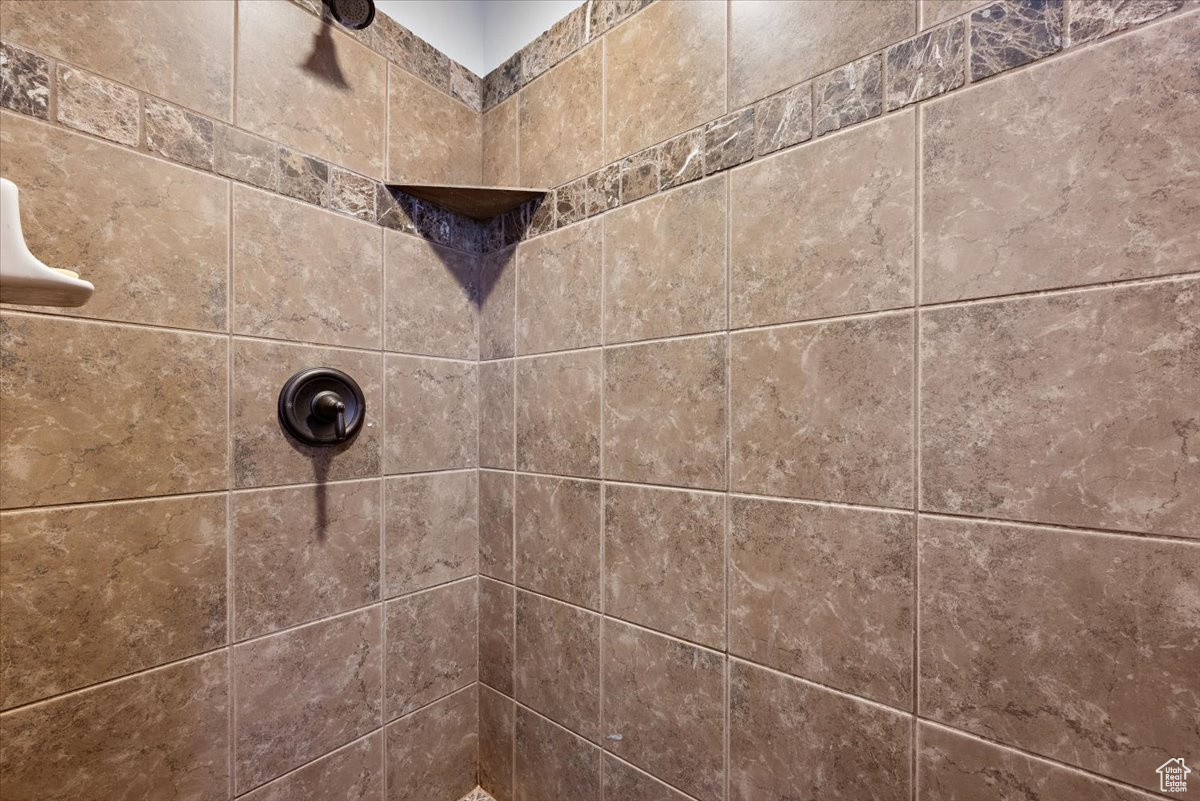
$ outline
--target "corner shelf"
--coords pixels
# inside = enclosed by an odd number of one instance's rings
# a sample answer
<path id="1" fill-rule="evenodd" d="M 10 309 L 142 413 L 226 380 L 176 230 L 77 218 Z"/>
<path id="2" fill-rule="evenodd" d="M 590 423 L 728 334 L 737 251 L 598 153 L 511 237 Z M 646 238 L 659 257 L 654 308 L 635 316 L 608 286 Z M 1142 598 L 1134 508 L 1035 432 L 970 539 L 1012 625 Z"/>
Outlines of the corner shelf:
<path id="1" fill-rule="evenodd" d="M 445 210 L 476 219 L 485 221 L 516 208 L 527 202 L 544 196 L 548 190 L 532 188 L 512 187 L 491 187 L 464 185 L 386 184 L 391 189 L 395 189 L 435 205 Z"/>

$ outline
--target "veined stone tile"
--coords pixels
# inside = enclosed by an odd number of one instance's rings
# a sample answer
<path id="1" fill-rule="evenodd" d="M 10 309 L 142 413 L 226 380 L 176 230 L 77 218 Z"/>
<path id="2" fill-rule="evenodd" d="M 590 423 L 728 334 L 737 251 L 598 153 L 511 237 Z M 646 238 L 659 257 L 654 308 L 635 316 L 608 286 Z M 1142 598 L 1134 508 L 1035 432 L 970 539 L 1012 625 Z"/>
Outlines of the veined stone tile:
<path id="1" fill-rule="evenodd" d="M 385 14 L 378 14 L 372 27 L 376 48 L 384 57 L 404 70 L 446 93 L 451 92 L 452 62 L 447 56 Z"/>
<path id="2" fill-rule="evenodd" d="M 661 187 L 664 190 L 696 180 L 704 176 L 704 137 L 702 129 L 695 129 L 664 143 L 657 148 L 660 158 L 659 167 Z"/>
<path id="3" fill-rule="evenodd" d="M 730 168 L 753 158 L 755 154 L 755 107 L 750 107 L 726 116 L 707 124 L 704 130 L 705 152 L 705 173 L 709 174 Z"/>
<path id="4" fill-rule="evenodd" d="M 600 221 L 592 221 L 581 225 L 573 226 L 521 244 L 518 249 L 516 304 L 517 308 L 516 335 L 516 351 L 519 355 L 592 346 L 601 342 L 602 242 L 602 225 Z"/>
<path id="5" fill-rule="evenodd" d="M 227 434 L 224 410 L 228 399 L 227 344 L 223 337 L 111 325 L 47 316 L 28 316 L 6 313 L 0 319 L 0 342 L 4 355 L 4 381 L 0 383 L 0 416 L 4 421 L 4 457 L 0 462 L 0 507 L 9 508 L 215 490 L 227 487 Z"/>
<path id="6" fill-rule="evenodd" d="M 1200 83 L 1177 68 L 1200 48 L 1200 16 L 1192 14 L 1170 20 L 994 81 L 988 89 L 964 91 L 927 104 L 924 109 L 923 228 L 923 302 L 940 302 L 1190 271 L 1200 262 L 1200 228 L 1193 224 L 1200 187 L 1200 154 L 1194 144 L 1200 121 Z M 1038 148 L 1026 146 L 1036 137 Z"/>
<path id="7" fill-rule="evenodd" d="M 386 350 L 415 354 L 470 359 L 478 358 L 477 317 L 478 293 L 475 257 L 456 250 L 435 245 L 423 239 L 387 230 L 384 234 L 384 282 L 386 287 L 384 338 Z"/>
<path id="8" fill-rule="evenodd" d="M 505 469 L 514 469 L 514 390 L 514 362 L 510 360 L 481 362 L 479 367 L 480 441 L 480 466 Z"/>
<path id="9" fill-rule="evenodd" d="M 200 801 L 227 797 L 229 785 L 228 705 L 229 683 L 226 654 L 218 652 L 9 712 L 0 718 L 0 738 L 5 743 L 0 755 L 0 791 L 7 801 L 40 801 L 44 799 L 155 798 L 167 787 L 178 801 Z"/>
<path id="10" fill-rule="evenodd" d="M 625 159 L 620 164 L 620 204 L 626 204 L 659 191 L 659 152 L 657 148 L 652 148 Z"/>
<path id="11" fill-rule="evenodd" d="M 818 77 L 814 80 L 815 108 L 815 131 L 818 136 L 882 114 L 882 57 L 876 54 L 850 64 Z"/>
<path id="12" fill-rule="evenodd" d="M 1069 22 L 1066 45 L 1070 46 L 1105 37 L 1111 34 L 1154 19 L 1181 7 L 1185 0 L 1107 0 L 1067 0 L 1066 16 Z"/>
<path id="13" fill-rule="evenodd" d="M 590 174 L 587 178 L 586 191 L 586 214 L 589 218 L 609 209 L 616 208 L 620 203 L 620 169 L 616 162 Z"/>
<path id="14" fill-rule="evenodd" d="M 915 38 L 888 48 L 886 55 L 887 63 L 887 85 L 885 89 L 886 108 L 890 110 L 937 95 L 962 86 L 965 82 L 966 44 L 966 23 L 960 19 L 947 26 L 926 32 Z"/>
<path id="15" fill-rule="evenodd" d="M 375 185 L 376 199 L 376 222 L 381 226 L 411 234 L 415 234 L 417 230 L 413 220 L 414 213 L 413 202 L 415 198 L 400 191 L 391 189 L 384 183 L 378 181 Z"/>
<path id="16" fill-rule="evenodd" d="M 329 205 L 329 164 L 286 147 L 280 145 L 278 152 L 279 193 L 316 205 L 324 207 Z"/>
<path id="17" fill-rule="evenodd" d="M 513 780 L 515 705 L 511 698 L 496 692 L 485 685 L 479 685 L 479 728 L 478 781 L 482 788 L 492 796 L 493 801 L 513 801 L 512 788 Z"/>
<path id="18" fill-rule="evenodd" d="M 591 40 L 602 35 L 618 23 L 650 4 L 653 0 L 588 0 L 585 4 L 587 11 L 587 39 Z"/>
<path id="19" fill-rule="evenodd" d="M 1190 543 L 976 521 L 923 518 L 920 523 L 920 712 L 929 718 L 1151 790 L 1159 789 L 1154 767 L 1195 746 L 1195 699 L 1199 696 L 1200 610 L 1194 600 L 1200 581 L 1200 547 Z"/>
<path id="20" fill-rule="evenodd" d="M 384 742 L 382 733 L 376 732 L 330 753 L 242 797 L 246 801 L 290 801 L 307 798 L 337 798 L 349 801 L 380 801 L 383 797 L 384 772 L 383 767 Z"/>
<path id="21" fill-rule="evenodd" d="M 482 118 L 480 114 L 402 70 L 390 65 L 388 152 L 387 176 L 393 182 L 462 184 L 473 185 L 480 183 L 482 174 Z"/>
<path id="22" fill-rule="evenodd" d="M 50 70 L 50 61 L 36 54 L 0 41 L 0 107 L 43 119 L 48 119 Z"/>
<path id="23" fill-rule="evenodd" d="M 150 150 L 175 161 L 206 170 L 212 169 L 214 158 L 214 124 L 212 120 L 148 96 L 145 102 L 146 145 Z"/>
<path id="24" fill-rule="evenodd" d="M 387 801 L 425 801 L 460 798 L 474 787 L 476 779 L 476 756 L 478 745 L 479 708 L 475 688 L 467 688 L 391 724 L 386 728 L 387 744 Z"/>
<path id="25" fill-rule="evenodd" d="M 382 468 L 389 474 L 472 467 L 476 466 L 478 442 L 478 393 L 477 364 L 467 362 L 455 362 L 388 354 L 386 358 L 386 415 L 388 430 Z"/>
<path id="26" fill-rule="evenodd" d="M 521 86 L 521 61 L 522 51 L 517 51 L 498 67 L 483 78 L 483 107 L 485 111 L 492 108 L 506 99 L 517 93 Z"/>
<path id="27" fill-rule="evenodd" d="M 922 313 L 921 340 L 922 509 L 935 511 L 1200 538 L 1200 461 L 1190 454 L 1189 443 L 1197 428 L 1194 399 L 1200 396 L 1200 279 L 934 309 Z"/>
<path id="28" fill-rule="evenodd" d="M 561 224 L 557 218 L 557 190 L 549 190 L 542 199 L 529 201 L 526 205 L 530 209 L 528 225 L 523 233 L 525 237 L 532 237 L 555 230 Z"/>
<path id="29" fill-rule="evenodd" d="M 515 583 L 521 587 L 574 604 L 594 609 L 600 609 L 601 553 L 601 487 L 597 482 L 545 476 L 518 475 L 515 482 Z"/>
<path id="30" fill-rule="evenodd" d="M 483 114 L 482 121 L 482 178 L 485 185 L 496 186 L 517 186 L 520 182 L 517 159 L 518 148 L 517 111 L 520 99 L 498 105 Z"/>
<path id="31" fill-rule="evenodd" d="M 224 645 L 226 638 L 225 500 L 219 494 L 162 500 L 9 513 L 0 517 L 0 578 L 4 585 L 5 623 L 0 635 L 0 671 L 4 708 L 19 705 Z"/>
<path id="32" fill-rule="evenodd" d="M 524 801 L 600 801 L 601 785 L 601 749 L 537 714 L 516 706 L 513 788 L 515 798 Z"/>
<path id="33" fill-rule="evenodd" d="M 903 709 L 912 708 L 914 530 L 912 513 L 896 513 L 734 497 L 730 501 L 729 592 L 729 652 L 798 676 Z"/>
<path id="34" fill-rule="evenodd" d="M 522 85 L 528 84 L 540 75 L 572 54 L 584 44 L 584 31 L 587 9 L 582 4 L 556 22 L 552 26 L 523 48 L 521 52 Z"/>
<path id="35" fill-rule="evenodd" d="M 452 96 L 461 101 L 471 109 L 477 112 L 481 111 L 482 103 L 482 80 L 470 70 L 452 59 L 450 65 L 450 91 Z"/>
<path id="36" fill-rule="evenodd" d="M 767 98 L 757 104 L 755 115 L 755 155 L 764 155 L 810 139 L 813 131 L 812 96 L 812 83 L 808 82 Z"/>
<path id="37" fill-rule="evenodd" d="M 478 569 L 478 487 L 476 471 L 458 471 L 416 476 L 397 476 L 384 478 L 384 552 L 385 598 L 430 587 L 474 574 Z"/>
<path id="38" fill-rule="evenodd" d="M 558 226 L 565 226 L 586 218 L 587 214 L 587 186 L 588 178 L 585 176 L 565 185 L 558 187 L 555 195 L 556 217 Z"/>
<path id="39" fill-rule="evenodd" d="M 1063 0 L 1002 0 L 971 13 L 971 80 L 976 81 L 1036 60 L 1058 51 L 1062 46 L 1062 28 Z"/>
<path id="40" fill-rule="evenodd" d="M 66 126 L 131 146 L 137 145 L 139 137 L 139 98 L 137 92 L 97 76 L 60 64 L 57 70 L 57 121 Z"/>
<path id="41" fill-rule="evenodd" d="M 717 801 L 723 797 L 724 781 L 725 701 L 725 655 L 643 631 L 613 620 L 604 621 L 605 654 L 603 668 L 604 701 L 603 742 L 605 749 L 641 766 L 702 800 Z"/>
<path id="42" fill-rule="evenodd" d="M 479 620 L 477 581 L 472 578 L 403 597 L 386 603 L 385 719 L 390 720 L 410 713 L 448 694 L 473 684 L 478 678 L 477 636 Z"/>
<path id="43" fill-rule="evenodd" d="M 330 184 L 330 198 L 329 207 L 333 210 L 369 222 L 376 222 L 376 208 L 375 183 L 371 179 L 331 165 Z"/>
<path id="44" fill-rule="evenodd" d="M 515 696 L 516 700 L 594 742 L 598 740 L 600 732 L 600 655 L 601 617 L 595 613 L 518 590 L 516 605 Z"/>
<path id="45" fill-rule="evenodd" d="M 333 483 L 320 487 L 287 488 L 234 493 L 232 559 L 236 639 L 244 639 L 364 606 L 380 599 L 379 531 L 381 518 L 379 481 Z"/>
<path id="46" fill-rule="evenodd" d="M 217 124 L 214 134 L 214 171 L 221 175 L 276 192 L 279 185 L 279 167 L 277 147 L 274 143 L 224 124 Z"/>
<path id="47" fill-rule="evenodd" d="M 519 134 L 521 184 L 535 187 L 554 187 L 593 171 L 604 163 L 604 143 L 602 137 L 602 106 L 599 101 L 602 90 L 603 50 L 599 43 L 584 48 L 537 81 L 522 90 L 518 99 L 520 119 Z"/>
<path id="48" fill-rule="evenodd" d="M 508 695 L 513 694 L 513 661 L 515 606 L 514 586 L 482 577 L 479 580 L 479 622 L 478 626 L 479 674 L 480 681 Z"/>
<path id="49" fill-rule="evenodd" d="M 514 474 L 482 469 L 479 474 L 479 549 L 480 573 L 505 581 L 513 582 L 514 522 Z"/>

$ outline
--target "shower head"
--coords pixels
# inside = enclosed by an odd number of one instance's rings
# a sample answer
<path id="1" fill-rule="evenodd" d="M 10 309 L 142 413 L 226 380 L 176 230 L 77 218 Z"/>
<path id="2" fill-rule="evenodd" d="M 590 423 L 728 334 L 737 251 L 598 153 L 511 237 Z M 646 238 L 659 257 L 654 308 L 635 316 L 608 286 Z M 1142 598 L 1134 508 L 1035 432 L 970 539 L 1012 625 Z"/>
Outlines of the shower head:
<path id="1" fill-rule="evenodd" d="M 324 0 L 334 20 L 344 27 L 357 30 L 366 29 L 372 22 L 375 15 L 374 0 Z"/>

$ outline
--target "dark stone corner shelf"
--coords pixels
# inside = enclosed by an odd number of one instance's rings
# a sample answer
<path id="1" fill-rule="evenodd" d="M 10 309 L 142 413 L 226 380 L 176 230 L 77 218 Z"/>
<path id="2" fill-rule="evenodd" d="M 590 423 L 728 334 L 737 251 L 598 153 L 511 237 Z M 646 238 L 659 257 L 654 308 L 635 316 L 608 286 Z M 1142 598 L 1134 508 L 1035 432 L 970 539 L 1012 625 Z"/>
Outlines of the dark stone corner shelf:
<path id="1" fill-rule="evenodd" d="M 400 191 L 451 212 L 482 221 L 486 221 L 518 207 L 527 202 L 543 197 L 548 190 L 531 188 L 467 186 L 460 185 L 398 184 L 387 184 L 389 189 Z"/>

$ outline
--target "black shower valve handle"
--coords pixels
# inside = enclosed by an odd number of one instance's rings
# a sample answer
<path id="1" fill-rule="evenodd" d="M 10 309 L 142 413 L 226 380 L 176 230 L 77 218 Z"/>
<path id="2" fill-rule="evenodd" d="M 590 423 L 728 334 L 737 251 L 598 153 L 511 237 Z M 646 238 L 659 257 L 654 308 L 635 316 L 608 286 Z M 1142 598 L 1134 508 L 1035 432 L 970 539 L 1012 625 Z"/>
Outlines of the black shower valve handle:
<path id="1" fill-rule="evenodd" d="M 319 393 L 313 398 L 311 405 L 312 413 L 321 420 L 330 421 L 335 421 L 335 434 L 337 441 L 343 441 L 347 437 L 345 417 L 346 405 L 342 398 L 337 392 L 327 390 Z"/>
<path id="2" fill-rule="evenodd" d="M 278 416 L 283 430 L 300 443 L 313 446 L 340 444 L 352 440 L 363 426 L 366 412 L 366 402 L 360 387 L 348 374 L 333 368 L 323 367 L 303 370 L 292 376 L 284 385 L 278 398 Z"/>

